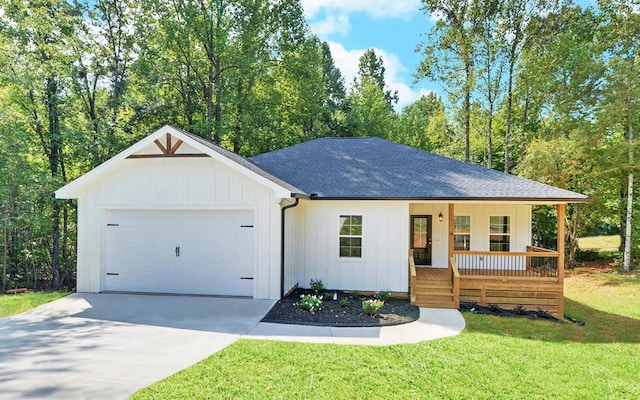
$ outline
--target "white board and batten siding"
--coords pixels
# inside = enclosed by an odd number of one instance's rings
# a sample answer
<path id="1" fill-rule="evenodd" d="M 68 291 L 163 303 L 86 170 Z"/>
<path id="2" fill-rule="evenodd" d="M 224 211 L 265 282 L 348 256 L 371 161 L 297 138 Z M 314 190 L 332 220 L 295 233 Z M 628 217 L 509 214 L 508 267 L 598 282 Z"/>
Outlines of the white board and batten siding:
<path id="1" fill-rule="evenodd" d="M 322 279 L 326 288 L 369 291 L 390 290 L 405 293 L 408 289 L 408 271 L 407 260 L 410 243 L 410 215 L 432 215 L 432 267 L 446 268 L 448 264 L 448 204 L 431 202 L 381 201 L 315 201 L 301 200 L 298 206 L 286 211 L 285 290 L 294 286 L 309 287 L 310 279 Z M 511 217 L 511 252 L 523 252 L 531 242 L 531 206 L 524 204 L 488 204 L 458 203 L 455 207 L 455 215 L 469 215 L 471 219 L 471 251 L 489 251 L 489 219 L 491 215 Z M 341 215 L 363 215 L 362 258 L 339 258 L 339 223 Z M 437 217 L 443 213 L 443 222 Z"/>
<path id="2" fill-rule="evenodd" d="M 285 255 L 285 290 L 292 287 L 297 283 L 300 287 L 309 287 L 310 279 L 321 279 L 327 289 L 372 291 L 388 290 L 406 293 L 408 284 L 408 272 L 407 263 L 409 232 L 409 203 L 400 201 L 317 201 L 301 200 L 298 206 L 286 211 L 286 235 L 287 251 Z M 362 258 L 356 258 L 339 256 L 340 215 L 362 215 Z"/>
<path id="3" fill-rule="evenodd" d="M 253 246 L 247 251 L 251 259 L 247 259 L 247 254 L 238 254 L 239 258 L 251 262 L 250 272 L 253 279 L 251 290 L 237 290 L 239 294 L 251 295 L 258 299 L 279 298 L 280 282 L 280 257 L 278 244 L 280 235 L 280 211 L 279 200 L 273 190 L 211 157 L 179 158 L 148 158 L 126 159 L 82 187 L 78 196 L 79 206 L 78 291 L 97 292 L 109 289 L 109 283 L 105 288 L 107 258 L 114 256 L 105 254 L 109 249 L 107 229 L 118 229 L 106 223 L 118 223 L 108 220 L 121 211 L 121 218 L 128 212 L 130 216 L 174 219 L 182 217 L 197 221 L 199 212 L 204 212 L 202 219 L 215 222 L 220 213 L 239 216 L 233 221 L 252 226 L 250 238 L 243 236 L 248 246 Z M 171 223 L 147 228 L 165 231 L 169 234 Z M 221 235 L 220 230 L 216 233 L 204 227 L 199 234 Z M 194 287 L 193 293 L 217 293 Z M 165 287 L 149 285 L 149 291 L 155 291 L 154 287 L 161 291 Z M 160 240 L 149 237 L 152 242 Z M 190 292 L 181 289 L 177 292 Z"/>

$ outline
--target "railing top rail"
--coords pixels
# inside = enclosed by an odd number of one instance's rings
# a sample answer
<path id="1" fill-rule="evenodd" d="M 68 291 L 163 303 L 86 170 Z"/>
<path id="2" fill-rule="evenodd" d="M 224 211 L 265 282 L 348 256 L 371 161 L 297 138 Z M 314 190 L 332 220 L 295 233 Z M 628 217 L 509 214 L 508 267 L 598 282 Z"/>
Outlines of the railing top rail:
<path id="1" fill-rule="evenodd" d="M 557 253 L 555 250 L 548 249 L 536 246 L 527 246 L 527 250 L 529 251 L 538 252 Z"/>
<path id="2" fill-rule="evenodd" d="M 451 266 L 452 272 L 454 277 L 459 277 L 460 275 L 457 265 L 457 262 L 456 262 L 454 257 L 450 257 L 449 261 Z"/>
<path id="3" fill-rule="evenodd" d="M 453 255 L 471 255 L 494 256 L 507 257 L 511 256 L 530 257 L 558 257 L 558 252 L 513 252 L 491 251 L 454 251 Z"/>

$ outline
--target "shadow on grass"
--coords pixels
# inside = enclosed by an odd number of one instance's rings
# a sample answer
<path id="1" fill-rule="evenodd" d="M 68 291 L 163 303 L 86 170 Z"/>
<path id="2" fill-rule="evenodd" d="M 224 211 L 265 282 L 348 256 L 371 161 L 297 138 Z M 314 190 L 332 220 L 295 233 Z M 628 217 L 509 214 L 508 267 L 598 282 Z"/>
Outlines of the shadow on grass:
<path id="1" fill-rule="evenodd" d="M 606 343 L 640 343 L 640 320 L 614 314 L 594 309 L 584 304 L 565 298 L 565 314 L 579 320 L 586 321 L 583 327 L 566 320 L 559 322 L 512 317 L 502 317 L 473 314 L 465 311 L 464 316 L 467 323 L 466 331 L 510 337 L 517 337 L 534 340 L 553 342 Z"/>

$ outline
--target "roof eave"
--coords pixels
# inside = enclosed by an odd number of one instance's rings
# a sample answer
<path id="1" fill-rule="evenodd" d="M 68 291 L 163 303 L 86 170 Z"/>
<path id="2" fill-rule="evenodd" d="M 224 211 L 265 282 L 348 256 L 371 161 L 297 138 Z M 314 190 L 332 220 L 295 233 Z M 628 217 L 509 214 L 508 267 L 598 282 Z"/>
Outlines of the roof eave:
<path id="1" fill-rule="evenodd" d="M 525 197 L 436 197 L 396 197 L 374 196 L 330 196 L 310 195 L 309 200 L 352 200 L 361 201 L 363 200 L 380 201 L 384 200 L 389 201 L 426 201 L 459 202 L 524 202 L 529 203 L 552 204 L 587 203 L 593 202 L 593 199 L 589 197 L 581 198 L 547 198 Z"/>

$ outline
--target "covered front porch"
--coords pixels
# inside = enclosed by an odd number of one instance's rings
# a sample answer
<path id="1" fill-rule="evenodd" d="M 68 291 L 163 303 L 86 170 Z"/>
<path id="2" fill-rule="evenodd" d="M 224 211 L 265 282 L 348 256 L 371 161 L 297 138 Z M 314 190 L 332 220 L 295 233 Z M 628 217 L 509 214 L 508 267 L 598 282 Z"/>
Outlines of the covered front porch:
<path id="1" fill-rule="evenodd" d="M 564 244 L 565 228 L 564 224 L 565 204 L 557 204 L 557 251 L 527 245 L 523 251 L 488 251 L 456 250 L 454 224 L 455 204 L 448 204 L 447 248 L 448 260 L 446 267 L 416 265 L 416 255 L 413 248 L 409 253 L 409 292 L 412 303 L 425 307 L 448 308 L 459 308 L 461 302 L 474 302 L 482 305 L 495 304 L 508 309 L 521 306 L 527 309 L 542 309 L 558 316 L 563 316 Z"/>

